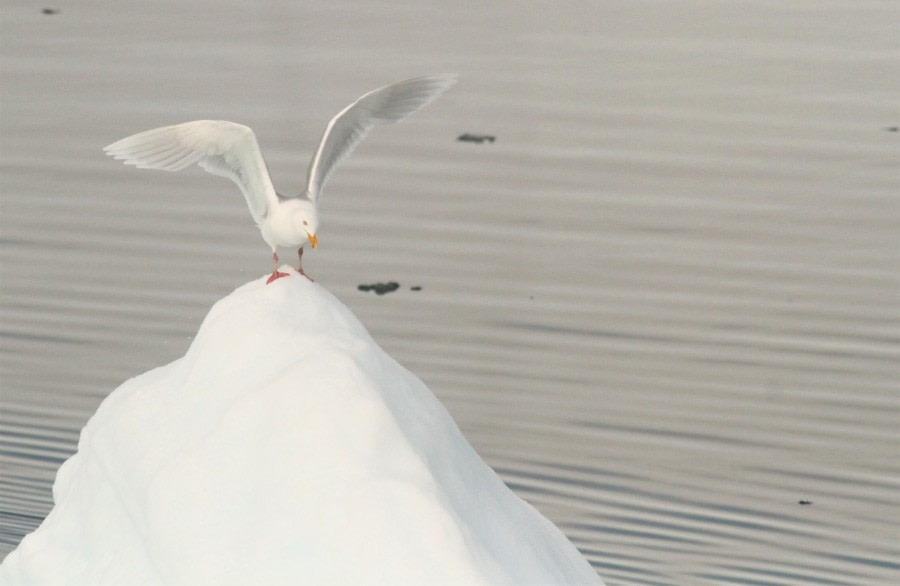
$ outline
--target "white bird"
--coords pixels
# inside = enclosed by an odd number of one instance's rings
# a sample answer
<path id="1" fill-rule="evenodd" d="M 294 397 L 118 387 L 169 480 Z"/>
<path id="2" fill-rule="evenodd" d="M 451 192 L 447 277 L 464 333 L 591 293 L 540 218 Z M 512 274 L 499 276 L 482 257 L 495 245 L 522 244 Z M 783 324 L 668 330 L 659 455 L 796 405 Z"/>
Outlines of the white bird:
<path id="1" fill-rule="evenodd" d="M 177 171 L 196 163 L 208 172 L 229 178 L 240 187 L 263 238 L 273 250 L 274 270 L 266 284 L 288 274 L 278 271 L 278 248 L 297 248 L 300 261 L 298 271 L 309 278 L 302 268 L 303 247 L 307 241 L 316 249 L 319 223 L 319 201 L 326 182 L 338 164 L 348 156 L 375 124 L 397 123 L 427 105 L 456 82 L 454 73 L 415 78 L 389 85 L 367 93 L 335 115 L 327 125 L 308 169 L 306 192 L 289 197 L 276 193 L 253 131 L 247 126 L 225 121 L 201 120 L 149 130 L 128 137 L 103 148 L 107 154 L 128 164 L 143 168 Z"/>

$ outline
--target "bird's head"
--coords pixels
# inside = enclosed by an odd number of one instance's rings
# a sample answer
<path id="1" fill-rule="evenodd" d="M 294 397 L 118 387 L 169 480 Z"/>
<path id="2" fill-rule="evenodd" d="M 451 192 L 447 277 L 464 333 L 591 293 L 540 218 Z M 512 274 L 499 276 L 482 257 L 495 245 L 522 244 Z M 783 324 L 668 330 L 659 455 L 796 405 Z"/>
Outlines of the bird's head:
<path id="1" fill-rule="evenodd" d="M 302 227 L 306 234 L 308 240 L 313 248 L 316 249 L 318 245 L 316 235 L 318 227 L 318 222 L 316 217 L 311 215 L 303 215 L 301 218 Z"/>

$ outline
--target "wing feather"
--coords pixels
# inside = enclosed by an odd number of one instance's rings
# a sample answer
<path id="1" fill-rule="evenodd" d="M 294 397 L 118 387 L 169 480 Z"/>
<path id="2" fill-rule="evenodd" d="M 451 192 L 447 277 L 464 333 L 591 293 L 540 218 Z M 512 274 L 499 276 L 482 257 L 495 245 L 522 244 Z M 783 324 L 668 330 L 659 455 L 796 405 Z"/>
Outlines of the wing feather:
<path id="1" fill-rule="evenodd" d="M 431 102 L 456 82 L 455 74 L 444 74 L 415 78 L 382 87 L 366 94 L 339 112 L 327 125 L 308 169 L 307 196 L 317 204 L 325 184 L 334 170 L 353 150 L 363 139 L 375 124 L 397 123 Z"/>
<path id="2" fill-rule="evenodd" d="M 128 137 L 103 148 L 107 154 L 130 165 L 143 168 L 177 171 L 195 164 L 213 174 L 229 178 L 239 186 L 257 224 L 268 215 L 268 210 L 277 203 L 277 197 L 254 133 L 249 127 L 225 121 L 200 120 L 146 131 Z"/>

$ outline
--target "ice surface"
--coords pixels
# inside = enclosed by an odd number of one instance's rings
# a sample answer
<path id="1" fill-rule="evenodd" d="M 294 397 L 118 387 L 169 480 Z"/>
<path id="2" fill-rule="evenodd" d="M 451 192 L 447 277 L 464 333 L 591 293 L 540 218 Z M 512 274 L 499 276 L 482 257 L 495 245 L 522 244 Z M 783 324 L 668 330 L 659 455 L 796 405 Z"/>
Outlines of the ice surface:
<path id="1" fill-rule="evenodd" d="M 77 453 L 60 468 L 54 487 L 55 507 L 45 521 L 0 565 L 0 583 L 6 585 L 301 584 L 601 584 L 591 566 L 555 526 L 511 492 L 465 440 L 449 414 L 424 384 L 380 349 L 351 311 L 320 286 L 293 274 L 266 287 L 264 278 L 246 284 L 213 306 L 185 357 L 126 382 L 107 398 L 82 431 Z"/>

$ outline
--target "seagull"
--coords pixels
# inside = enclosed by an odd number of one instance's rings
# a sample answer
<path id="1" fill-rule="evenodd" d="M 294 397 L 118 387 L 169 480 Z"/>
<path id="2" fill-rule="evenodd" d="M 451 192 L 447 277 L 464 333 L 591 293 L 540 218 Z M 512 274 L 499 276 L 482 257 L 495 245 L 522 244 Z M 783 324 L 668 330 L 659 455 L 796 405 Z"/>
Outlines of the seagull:
<path id="1" fill-rule="evenodd" d="M 415 78 L 388 85 L 367 93 L 342 110 L 329 121 L 309 165 L 305 192 L 298 195 L 283 195 L 275 191 L 255 135 L 249 127 L 228 121 L 200 120 L 144 131 L 104 147 L 106 154 L 140 168 L 178 171 L 195 163 L 208 172 L 231 179 L 239 186 L 263 238 L 273 251 L 274 269 L 266 284 L 289 275 L 278 270 L 278 248 L 297 248 L 299 260 L 298 272 L 312 280 L 302 269 L 303 246 L 308 242 L 314 250 L 318 247 L 319 202 L 324 186 L 334 170 L 364 138 L 374 125 L 399 122 L 429 104 L 457 81 L 456 74 L 441 74 Z"/>

